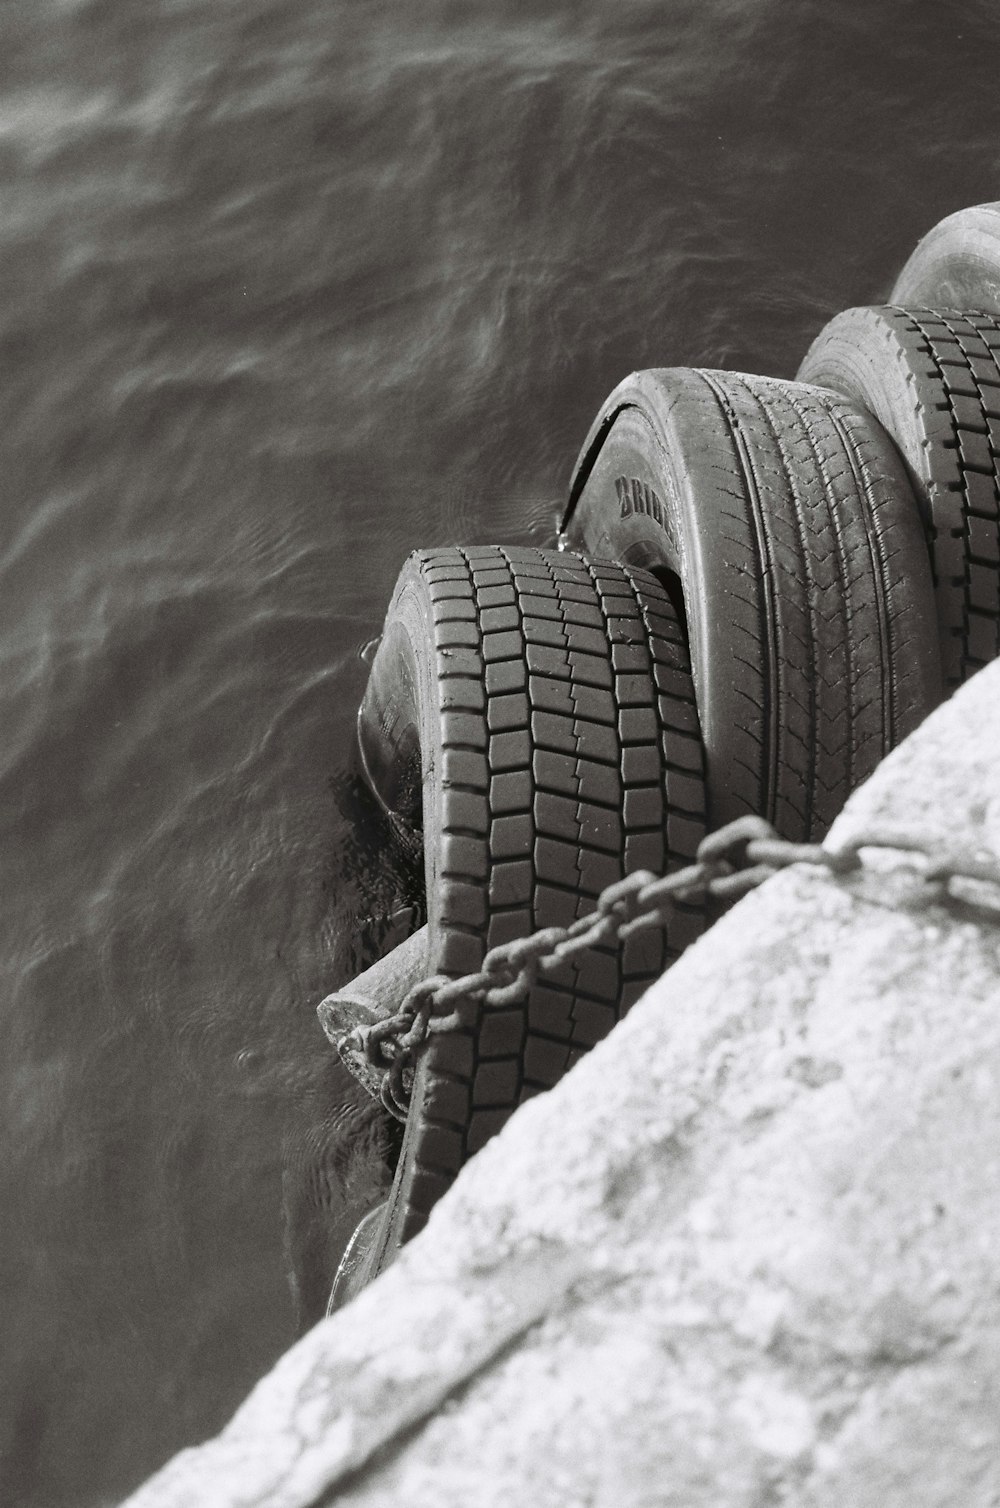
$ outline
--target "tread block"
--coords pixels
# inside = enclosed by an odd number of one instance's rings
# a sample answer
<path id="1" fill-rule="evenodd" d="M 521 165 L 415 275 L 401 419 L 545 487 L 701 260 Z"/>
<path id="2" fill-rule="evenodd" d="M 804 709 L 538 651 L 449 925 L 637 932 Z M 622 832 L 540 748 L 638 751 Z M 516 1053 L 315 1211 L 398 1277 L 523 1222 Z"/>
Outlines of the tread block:
<path id="1" fill-rule="evenodd" d="M 527 696 L 523 693 L 512 693 L 492 697 L 487 708 L 487 721 L 491 733 L 498 733 L 514 729 L 526 728 L 528 724 L 529 712 Z"/>
<path id="2" fill-rule="evenodd" d="M 439 847 L 442 874 L 485 880 L 488 873 L 488 856 L 486 843 L 481 838 L 456 835 L 447 831 L 440 836 Z"/>
<path id="3" fill-rule="evenodd" d="M 611 764 L 617 768 L 620 760 L 620 748 L 615 728 L 611 726 L 579 722 L 574 724 L 576 736 L 574 747 L 581 757 L 589 761 Z"/>
<path id="4" fill-rule="evenodd" d="M 575 651 L 600 657 L 605 660 L 607 654 L 607 638 L 603 629 L 592 628 L 574 625 L 567 630 L 569 646 Z"/>
<path id="5" fill-rule="evenodd" d="M 434 636 L 435 643 L 438 648 L 462 646 L 479 647 L 479 629 L 475 623 L 454 622 L 435 623 Z"/>
<path id="6" fill-rule="evenodd" d="M 572 695 L 574 714 L 579 719 L 615 726 L 617 717 L 617 710 L 614 698 L 610 692 L 594 687 L 583 685 L 574 685 Z"/>
<path id="7" fill-rule="evenodd" d="M 520 615 L 515 605 L 484 608 L 480 614 L 480 621 L 483 634 L 507 630 L 515 630 L 519 628 L 520 622 Z"/>
<path id="8" fill-rule="evenodd" d="M 998 517 L 998 507 L 997 484 L 994 478 L 976 473 L 969 473 L 964 480 L 969 509 L 980 515 L 993 518 Z"/>
<path id="9" fill-rule="evenodd" d="M 516 1104 L 520 1081 L 520 1065 L 516 1057 L 492 1061 L 480 1062 L 473 1083 L 473 1106 L 512 1106 Z"/>
<path id="10" fill-rule="evenodd" d="M 963 464 L 966 468 L 979 469 L 992 475 L 994 467 L 988 434 L 963 430 L 959 434 L 959 448 Z"/>
<path id="11" fill-rule="evenodd" d="M 585 653 L 575 647 L 569 651 L 569 663 L 574 680 L 582 684 L 608 690 L 613 688 L 614 678 L 612 669 L 606 658 L 595 654 Z"/>
<path id="12" fill-rule="evenodd" d="M 542 791 L 535 794 L 533 806 L 535 828 L 538 833 L 575 842 L 579 841 L 580 823 L 580 808 L 575 798 Z"/>
<path id="13" fill-rule="evenodd" d="M 969 615 L 969 628 L 968 639 L 970 655 L 981 663 L 986 663 L 997 657 L 1000 652 L 1000 618 L 988 617 L 973 611 Z"/>
<path id="14" fill-rule="evenodd" d="M 661 720 L 668 729 L 700 739 L 700 726 L 696 706 L 691 702 L 682 702 L 671 696 L 661 696 L 658 700 L 658 709 Z"/>
<path id="15" fill-rule="evenodd" d="M 606 569 L 598 568 L 592 571 L 592 578 L 599 593 L 604 597 L 613 598 L 619 597 L 624 598 L 631 602 L 633 598 L 632 586 L 625 577 L 624 573 L 618 574 L 618 567 L 613 574 Z"/>
<path id="16" fill-rule="evenodd" d="M 468 1085 L 453 1079 L 443 1078 L 436 1074 L 429 1077 L 427 1097 L 424 1102 L 428 1119 L 438 1122 L 449 1122 L 464 1129 L 471 1106 L 471 1095 Z"/>
<path id="17" fill-rule="evenodd" d="M 475 786 L 485 790 L 489 779 L 487 762 L 484 754 L 475 753 L 470 750 L 445 748 L 442 755 L 442 777 L 445 785 L 460 785 Z"/>
<path id="18" fill-rule="evenodd" d="M 632 874 L 638 870 L 646 869 L 658 874 L 663 872 L 666 860 L 666 851 L 663 837 L 660 832 L 629 833 L 625 842 L 625 871 Z"/>
<path id="19" fill-rule="evenodd" d="M 540 1038 L 529 1037 L 524 1056 L 524 1074 L 526 1079 L 547 1087 L 553 1085 L 564 1073 L 568 1065 L 569 1053 L 567 1047 L 555 1042 Z"/>
<path id="20" fill-rule="evenodd" d="M 524 690 L 527 684 L 527 674 L 525 664 L 519 660 L 505 660 L 491 663 L 486 667 L 485 680 L 487 694 L 492 695 Z"/>
<path id="21" fill-rule="evenodd" d="M 590 952 L 580 970 L 583 984 L 589 995 L 603 997 L 596 1007 L 604 1013 L 608 1023 L 607 1030 L 614 1024 L 615 1008 L 610 1002 L 616 1002 L 620 985 L 620 966 L 617 946 L 611 946 L 607 952 L 597 947 Z M 593 1004 L 578 998 L 573 1007 L 574 1022 L 593 1013 Z"/>
<path id="22" fill-rule="evenodd" d="M 622 784 L 617 770 L 610 765 L 582 759 L 576 763 L 579 796 L 582 801 L 601 803 L 620 809 L 622 797 Z M 656 759 L 655 751 L 649 751 Z M 657 759 L 657 775 L 659 772 L 659 764 Z"/>
<path id="23" fill-rule="evenodd" d="M 470 711 L 482 711 L 485 706 L 485 696 L 481 682 L 465 676 L 456 676 L 441 680 L 439 693 L 441 709 L 456 709 Z"/>
<path id="24" fill-rule="evenodd" d="M 995 616 L 1000 612 L 1000 580 L 995 569 L 975 563 L 970 563 L 968 570 L 969 583 L 968 590 L 968 599 L 971 607 Z"/>
<path id="25" fill-rule="evenodd" d="M 636 643 L 630 644 L 618 643 L 612 646 L 612 665 L 617 673 L 632 672 L 649 672 L 652 664 L 651 657 L 645 645 Z"/>
<path id="26" fill-rule="evenodd" d="M 533 849 L 534 867 L 539 881 L 550 881 L 571 888 L 576 884 L 578 875 L 577 866 L 577 848 L 575 843 L 548 837 L 535 838 Z"/>
<path id="27" fill-rule="evenodd" d="M 571 718 L 574 714 L 574 699 L 575 693 L 569 681 L 552 679 L 536 675 L 530 675 L 528 686 L 528 693 L 532 707 L 541 710 L 555 712 Z"/>
<path id="28" fill-rule="evenodd" d="M 476 622 L 477 616 L 475 603 L 471 600 L 463 597 L 445 599 L 435 604 L 433 614 L 435 623 L 454 621 Z"/>
<path id="29" fill-rule="evenodd" d="M 618 717 L 618 731 L 622 744 L 648 742 L 656 741 L 659 733 L 657 714 L 650 707 L 628 707 L 621 710 Z"/>
<path id="30" fill-rule="evenodd" d="M 654 680 L 661 695 L 680 702 L 688 701 L 690 704 L 691 682 L 689 673 L 676 664 L 668 664 L 659 661 L 654 668 Z"/>
<path id="31" fill-rule="evenodd" d="M 575 602 L 592 606 L 596 605 L 595 600 L 595 590 L 589 576 L 579 577 L 574 575 L 560 578 L 559 597 L 562 602 Z"/>
<path id="32" fill-rule="evenodd" d="M 617 1012 L 610 1008 L 586 1001 L 579 1001 L 575 1010 L 572 1037 L 573 1042 L 588 1047 L 594 1046 L 608 1035 L 616 1024 Z M 617 994 L 617 978 L 614 990 Z"/>
<path id="33" fill-rule="evenodd" d="M 487 565 L 473 570 L 473 581 L 477 590 L 484 588 L 500 586 L 505 587 L 511 585 L 511 577 L 510 572 L 504 563 L 497 566 Z"/>
<path id="34" fill-rule="evenodd" d="M 442 888 L 440 919 L 447 923 L 455 923 L 468 927 L 482 927 L 486 925 L 487 917 L 486 898 L 481 887 L 474 884 L 464 883 L 449 880 Z"/>
<path id="35" fill-rule="evenodd" d="M 596 629 L 603 629 L 604 619 L 601 610 L 595 603 L 569 600 L 562 600 L 562 617 L 567 624 L 578 626 L 584 626 Z"/>
<path id="36" fill-rule="evenodd" d="M 490 837 L 490 851 L 494 860 L 523 857 L 531 854 L 534 842 L 533 824 L 529 815 L 500 817 L 493 822 Z"/>
<path id="37" fill-rule="evenodd" d="M 494 863 L 491 870 L 489 882 L 489 893 L 491 905 L 495 907 L 507 907 L 529 903 L 533 892 L 534 878 L 530 861 L 525 859 Z"/>
<path id="38" fill-rule="evenodd" d="M 705 821 L 701 818 L 688 816 L 675 811 L 669 811 L 666 826 L 666 844 L 670 859 L 679 859 L 684 862 L 693 861 L 698 846 L 705 834 Z M 656 864 L 641 864 L 636 867 L 659 868 Z"/>
<path id="39" fill-rule="evenodd" d="M 432 1165 L 436 1168 L 457 1171 L 461 1166 L 464 1159 L 464 1139 L 460 1131 L 441 1125 L 431 1125 L 425 1130 L 421 1140 L 421 1162 Z"/>
<path id="40" fill-rule="evenodd" d="M 520 659 L 523 651 L 523 641 L 519 631 L 506 631 L 484 634 L 482 642 L 482 652 L 484 660 L 488 662 L 509 659 Z"/>
<path id="41" fill-rule="evenodd" d="M 526 1020 L 524 1010 L 508 1008 L 498 1009 L 487 1007 L 483 1015 L 479 1036 L 479 1049 L 481 1058 L 495 1057 L 507 1057 L 520 1053 L 526 1030 Z"/>
<path id="42" fill-rule="evenodd" d="M 989 564 L 1000 565 L 1000 535 L 996 523 L 971 515 L 968 521 L 969 546 L 970 554 L 975 558 Z"/>
<path id="43" fill-rule="evenodd" d="M 482 937 L 462 932 L 448 932 L 443 939 L 439 952 L 438 965 L 439 971 L 459 976 L 478 971 L 484 952 Z"/>
<path id="44" fill-rule="evenodd" d="M 980 398 L 957 395 L 951 398 L 951 404 L 957 423 L 963 428 L 978 430 L 985 434 L 989 432 L 983 404 Z"/>
<path id="45" fill-rule="evenodd" d="M 650 698 L 650 681 L 648 675 L 628 673 L 616 675 L 615 698 L 621 707 L 647 705 Z"/>
<path id="46" fill-rule="evenodd" d="M 661 827 L 663 819 L 663 794 L 659 785 L 632 788 L 625 792 L 623 807 L 623 816 L 625 828 L 640 828 Z"/>
<path id="47" fill-rule="evenodd" d="M 535 783 L 540 787 L 550 789 L 560 793 L 575 793 L 577 782 L 577 762 L 573 755 L 538 749 L 534 752 L 532 764 Z"/>
<path id="48" fill-rule="evenodd" d="M 526 649 L 525 660 L 529 672 L 553 679 L 569 679 L 571 672 L 571 658 L 565 649 L 537 644 L 529 644 Z"/>
<path id="49" fill-rule="evenodd" d="M 621 770 L 624 781 L 628 784 L 652 783 L 661 779 L 661 761 L 659 752 L 654 745 L 633 745 L 622 750 Z"/>
<path id="50" fill-rule="evenodd" d="M 442 713 L 441 719 L 442 741 L 444 745 L 459 745 L 477 749 L 486 747 L 487 737 L 481 716 L 460 711 L 447 710 Z"/>
<path id="51" fill-rule="evenodd" d="M 472 792 L 451 790 L 447 792 L 445 804 L 446 816 L 446 826 L 449 831 L 464 830 L 485 836 L 489 825 L 489 810 L 486 796 Z"/>
<path id="52" fill-rule="evenodd" d="M 490 918 L 487 930 L 487 948 L 492 949 L 527 936 L 532 930 L 531 911 L 527 907 L 517 910 L 494 912 Z"/>
<path id="53" fill-rule="evenodd" d="M 540 883 L 535 890 L 534 905 L 535 927 L 549 926 L 570 927 L 581 913 L 580 898 L 571 891 Z"/>
<path id="54" fill-rule="evenodd" d="M 573 995 L 553 986 L 542 979 L 532 990 L 529 1001 L 527 1018 L 530 1031 L 568 1040 L 571 1032 Z"/>
<path id="55" fill-rule="evenodd" d="M 481 587 L 475 591 L 475 600 L 482 609 L 510 606 L 515 605 L 517 600 L 515 588 L 511 583 L 503 585 Z"/>
<path id="56" fill-rule="evenodd" d="M 432 1056 L 437 1074 L 445 1073 L 465 1081 L 471 1080 L 475 1059 L 473 1036 L 465 1030 L 438 1035 L 432 1039 L 432 1045 L 429 1051 Z"/>
<path id="57" fill-rule="evenodd" d="M 695 775 L 668 768 L 666 776 L 667 801 L 673 806 L 688 814 L 701 812 L 704 804 L 704 786 L 702 780 Z"/>
<path id="58" fill-rule="evenodd" d="M 459 578 L 442 581 L 428 581 L 428 591 L 431 601 L 436 604 L 441 602 L 465 599 L 471 602 L 474 598 L 474 586 L 465 573 Z"/>
<path id="59" fill-rule="evenodd" d="M 599 848 L 607 852 L 617 854 L 622 852 L 624 842 L 621 817 L 618 811 L 610 808 L 598 807 L 589 807 L 582 810 L 579 827 L 579 841 L 591 848 Z"/>
<path id="60" fill-rule="evenodd" d="M 623 877 L 624 868 L 619 858 L 603 852 L 588 849 L 581 851 L 579 858 L 580 889 L 589 897 L 597 897 L 606 886 L 615 882 Z"/>
<path id="61" fill-rule="evenodd" d="M 571 718 L 548 712 L 538 711 L 531 714 L 531 729 L 535 743 L 541 748 L 546 748 L 558 752 L 575 753 L 577 748 L 577 740 L 574 730 L 575 725 Z"/>
<path id="62" fill-rule="evenodd" d="M 692 737 L 668 735 L 664 740 L 667 766 L 700 773 L 703 767 L 703 753 L 700 739 Z"/>
<path id="63" fill-rule="evenodd" d="M 664 947 L 662 928 L 652 927 L 633 934 L 623 941 L 621 958 L 623 974 L 631 978 L 651 978 L 662 972 Z"/>
<path id="64" fill-rule="evenodd" d="M 521 600 L 520 607 L 524 616 L 533 618 L 558 622 L 562 620 L 562 615 L 558 601 L 554 595 L 550 597 L 531 594 L 525 594 Z"/>
<path id="65" fill-rule="evenodd" d="M 497 815 L 513 812 L 531 812 L 534 784 L 530 771 L 519 769 L 495 776 L 491 784 L 489 802 L 492 812 Z"/>
<path id="66" fill-rule="evenodd" d="M 494 734 L 489 740 L 489 763 L 491 771 L 498 772 L 513 769 L 522 769 L 529 766 L 532 752 L 531 740 L 527 730 L 519 730 Z"/>
<path id="67" fill-rule="evenodd" d="M 515 562 L 512 567 L 514 578 L 522 592 L 536 592 L 554 596 L 556 589 L 549 563 L 536 559 Z"/>
<path id="68" fill-rule="evenodd" d="M 442 678 L 459 677 L 471 677 L 479 681 L 483 679 L 483 659 L 477 648 L 463 646 L 437 649 L 435 658 L 438 672 Z"/>
<path id="69" fill-rule="evenodd" d="M 566 631 L 561 622 L 556 622 L 536 617 L 523 619 L 523 631 L 525 639 L 529 642 L 554 647 L 562 647 L 567 644 Z"/>

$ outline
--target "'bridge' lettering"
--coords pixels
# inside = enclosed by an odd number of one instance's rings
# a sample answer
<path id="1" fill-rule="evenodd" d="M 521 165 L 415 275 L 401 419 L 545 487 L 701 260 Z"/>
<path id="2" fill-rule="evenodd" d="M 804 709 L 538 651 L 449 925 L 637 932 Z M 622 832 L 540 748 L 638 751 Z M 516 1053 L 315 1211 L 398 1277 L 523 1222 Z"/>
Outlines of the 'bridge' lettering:
<path id="1" fill-rule="evenodd" d="M 637 479 L 621 476 L 615 479 L 615 486 L 620 506 L 620 515 L 623 520 L 634 513 L 649 516 L 653 521 L 666 530 L 666 524 L 662 502 L 653 488 Z"/>

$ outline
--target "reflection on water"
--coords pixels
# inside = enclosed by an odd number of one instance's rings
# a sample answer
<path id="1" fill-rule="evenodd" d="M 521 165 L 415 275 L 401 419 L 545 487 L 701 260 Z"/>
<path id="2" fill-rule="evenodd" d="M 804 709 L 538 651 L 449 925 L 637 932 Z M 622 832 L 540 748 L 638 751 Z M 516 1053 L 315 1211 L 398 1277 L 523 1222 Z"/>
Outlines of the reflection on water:
<path id="1" fill-rule="evenodd" d="M 997 197 L 994 14 L 984 0 L 951 14 L 922 0 L 864 8 L 719 0 L 374 4 L 374 0 L 6 0 L 0 20 L 0 448 L 0 784 L 3 1010 L 0 1266 L 0 1501 L 36 1508 L 111 1502 L 178 1447 L 216 1430 L 257 1376 L 320 1307 L 337 1248 L 383 1176 L 386 1131 L 334 1063 L 313 1015 L 317 999 L 366 963 L 389 914 L 414 888 L 353 772 L 353 725 L 371 641 L 408 550 L 449 541 L 548 542 L 576 448 L 603 394 L 633 366 L 690 362 L 788 374 L 830 311 L 880 294 L 921 230 L 959 204 Z"/>

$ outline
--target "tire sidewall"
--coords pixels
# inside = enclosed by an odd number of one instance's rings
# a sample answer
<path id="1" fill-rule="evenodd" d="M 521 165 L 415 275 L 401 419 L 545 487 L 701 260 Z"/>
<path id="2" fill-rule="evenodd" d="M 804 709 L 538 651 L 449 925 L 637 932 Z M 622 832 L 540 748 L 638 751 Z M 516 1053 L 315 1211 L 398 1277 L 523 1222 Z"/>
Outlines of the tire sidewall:
<path id="1" fill-rule="evenodd" d="M 888 303 L 902 306 L 958 309 L 1000 315 L 1000 204 L 993 203 L 969 207 L 945 218 L 922 238 L 900 272 L 889 296 Z"/>

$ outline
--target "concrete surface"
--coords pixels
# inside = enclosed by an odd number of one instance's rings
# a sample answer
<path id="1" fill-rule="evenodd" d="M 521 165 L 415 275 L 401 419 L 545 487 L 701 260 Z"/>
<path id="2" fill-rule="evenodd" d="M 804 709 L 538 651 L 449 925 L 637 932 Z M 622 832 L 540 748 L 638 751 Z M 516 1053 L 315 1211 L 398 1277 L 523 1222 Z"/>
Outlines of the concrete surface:
<path id="1" fill-rule="evenodd" d="M 470 1166 L 395 1267 L 339 1315 L 318 1325 L 265 1377 L 219 1438 L 180 1455 L 129 1500 L 129 1508 L 302 1508 L 311 1503 L 447 1508 L 517 1503 L 564 1508 L 761 1508 L 788 1502 L 802 1508 L 984 1508 L 1000 1499 L 1000 901 L 989 887 L 968 887 L 963 902 L 923 904 L 923 887 L 895 855 L 875 851 L 866 873 L 841 879 L 796 866 L 745 899 L 650 990 L 624 1023 L 550 1094 L 528 1104 Z M 1000 663 L 981 673 L 881 766 L 834 826 L 832 845 L 878 822 L 1000 856 Z"/>

